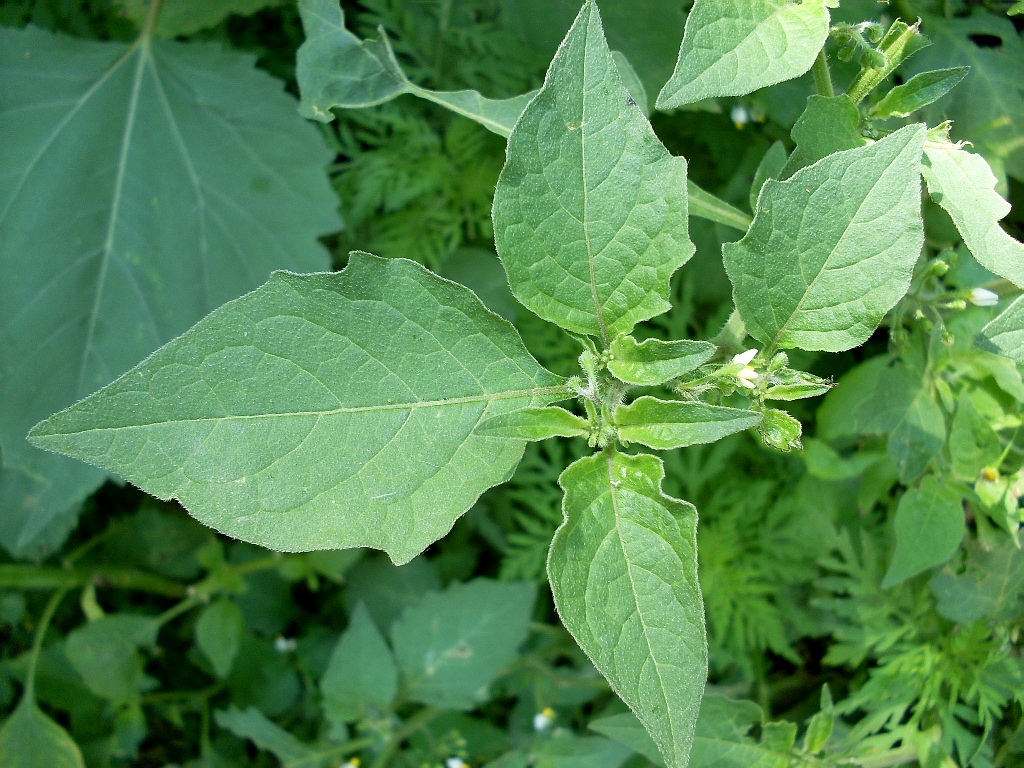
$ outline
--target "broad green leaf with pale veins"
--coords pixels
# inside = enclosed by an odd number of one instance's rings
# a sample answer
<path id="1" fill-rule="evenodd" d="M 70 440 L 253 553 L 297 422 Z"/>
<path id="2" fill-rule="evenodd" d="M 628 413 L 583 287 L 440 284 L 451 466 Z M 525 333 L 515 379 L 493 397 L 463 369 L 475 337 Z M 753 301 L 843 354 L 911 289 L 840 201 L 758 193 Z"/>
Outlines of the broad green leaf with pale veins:
<path id="1" fill-rule="evenodd" d="M 512 126 L 533 94 L 526 94 L 506 99 L 489 99 L 474 91 L 441 92 L 418 87 L 406 78 L 385 36 L 378 41 L 363 41 L 346 29 L 344 13 L 338 0 L 299 0 L 299 9 L 307 37 L 297 54 L 297 77 L 302 98 L 300 115 L 325 122 L 333 120 L 331 109 L 367 107 L 387 101 L 403 94 L 411 94 L 433 102 L 472 119 L 499 135 L 508 136 Z"/>
<path id="2" fill-rule="evenodd" d="M 981 156 L 967 151 L 951 143 L 930 141 L 925 144 L 922 172 L 933 200 L 949 213 L 970 252 L 985 268 L 1011 281 L 1019 287 L 1024 287 L 1024 245 L 1005 232 L 997 223 L 1010 212 L 1012 206 L 995 191 L 996 179 L 985 159 Z"/>
<path id="3" fill-rule="evenodd" d="M 606 345 L 639 322 L 668 310 L 668 277 L 694 253 L 687 232 L 686 160 L 669 155 L 622 84 L 605 41 L 596 4 L 587 1 L 552 62 L 541 90 L 524 112 L 509 139 L 507 161 L 497 184 L 493 212 L 497 247 L 516 297 L 540 316 L 574 332 L 599 336 Z"/>
<path id="4" fill-rule="evenodd" d="M 656 107 L 665 110 L 712 97 L 744 95 L 760 88 L 794 78 L 809 70 L 828 35 L 829 15 L 825 0 L 805 0 L 799 3 L 788 0 L 697 0 L 689 15 L 675 71 L 660 93 Z"/>
<path id="5" fill-rule="evenodd" d="M 924 126 L 910 125 L 871 145 L 833 154 L 798 172 L 786 181 L 767 180 L 762 190 L 754 223 L 742 240 L 723 246 L 725 266 L 733 285 L 735 303 L 750 334 L 771 348 L 796 347 L 810 350 L 843 351 L 865 342 L 891 307 L 905 294 L 924 238 L 920 207 L 920 162 L 925 136 Z"/>
<path id="6" fill-rule="evenodd" d="M 0 728 L 0 764 L 7 768 L 84 768 L 83 757 L 77 745 L 67 732 L 38 708 L 30 697 L 26 696 Z"/>
<path id="7" fill-rule="evenodd" d="M 24 436 L 33 423 L 102 386 L 220 304 L 260 285 L 273 268 L 326 269 L 329 255 L 315 238 L 338 229 L 337 202 L 323 170 L 331 156 L 314 128 L 295 117 L 295 103 L 278 82 L 253 68 L 253 57 L 225 52 L 216 46 L 140 38 L 134 45 L 73 39 L 31 28 L 0 31 L 0 186 L 0 346 L 0 438 L 4 464 L 0 487 L 0 542 L 19 554 L 37 552 L 47 531 L 67 524 L 69 510 L 104 480 L 104 472 L 32 449 Z"/>
<path id="8" fill-rule="evenodd" d="M 702 602 L 696 571 L 696 512 L 691 505 L 664 495 L 660 487 L 664 472 L 661 460 L 649 455 L 627 455 L 608 450 L 576 462 L 564 471 L 559 481 L 565 492 L 563 509 L 565 520 L 552 541 L 547 569 L 556 605 L 563 623 L 614 689 L 647 728 L 671 768 L 686 766 L 707 671 L 707 655 Z"/>
<path id="9" fill-rule="evenodd" d="M 370 546 L 386 550 L 396 563 L 405 563 L 444 534 L 486 488 L 508 479 L 524 451 L 524 442 L 473 434 L 484 418 L 564 397 L 567 391 L 528 354 L 513 326 L 487 310 L 468 289 L 437 277 L 415 263 L 354 253 L 344 272 L 303 276 L 278 272 L 260 289 L 222 307 L 108 387 L 37 426 L 32 433 L 34 444 L 104 466 L 160 498 L 178 498 L 197 519 L 231 536 L 283 551 Z"/>

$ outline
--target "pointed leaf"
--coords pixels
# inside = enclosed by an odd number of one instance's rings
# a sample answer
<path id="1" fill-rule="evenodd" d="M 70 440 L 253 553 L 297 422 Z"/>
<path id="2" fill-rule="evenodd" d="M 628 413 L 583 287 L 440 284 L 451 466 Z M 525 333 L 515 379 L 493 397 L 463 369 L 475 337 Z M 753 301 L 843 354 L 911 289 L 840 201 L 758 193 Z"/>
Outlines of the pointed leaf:
<path id="1" fill-rule="evenodd" d="M 890 566 L 881 584 L 882 588 L 888 588 L 924 571 L 947 561 L 959 547 L 965 528 L 965 515 L 960 497 L 956 492 L 933 477 L 926 477 L 919 488 L 912 488 L 905 493 L 898 504 L 895 521 L 896 546 Z"/>
<path id="2" fill-rule="evenodd" d="M 703 218 L 745 232 L 751 223 L 751 217 L 746 213 L 712 195 L 699 187 L 689 179 L 687 183 L 688 195 L 688 214 L 692 217 Z"/>
<path id="3" fill-rule="evenodd" d="M 107 615 L 76 628 L 68 635 L 65 645 L 66 656 L 92 692 L 117 703 L 129 700 L 151 686 L 153 681 L 144 675 L 144 660 L 139 650 L 154 646 L 160 624 L 157 619 L 146 616 L 120 613 Z"/>
<path id="4" fill-rule="evenodd" d="M 38 708 L 32 699 L 26 696 L 0 728 L 0 764 L 6 768 L 84 768 L 84 759 L 78 746 L 67 732 Z"/>
<path id="5" fill-rule="evenodd" d="M 771 348 L 798 347 L 811 350 L 842 351 L 866 342 L 885 314 L 906 292 L 924 238 L 920 208 L 919 166 L 925 135 L 924 126 L 908 126 L 871 145 L 837 153 L 795 173 L 788 181 L 766 181 L 753 225 L 743 240 L 723 246 L 726 269 L 733 284 L 735 303 L 750 334 Z"/>
<path id="6" fill-rule="evenodd" d="M 210 663 L 217 677 L 222 679 L 227 677 L 237 656 L 244 627 L 244 617 L 240 608 L 230 600 L 221 598 L 212 603 L 205 608 L 197 621 L 195 631 L 197 645 Z"/>
<path id="7" fill-rule="evenodd" d="M 564 437 L 588 436 L 590 430 L 588 421 L 562 408 L 551 406 L 540 408 L 527 408 L 511 413 L 489 418 L 477 428 L 476 433 L 480 435 L 521 439 L 535 441 L 559 436 Z"/>
<path id="8" fill-rule="evenodd" d="M 658 97 L 656 109 L 666 110 L 712 97 L 744 95 L 760 88 L 794 78 L 809 70 L 827 38 L 830 19 L 826 0 L 807 0 L 798 3 L 782 0 L 697 0 L 687 19 L 684 36 L 675 70 Z"/>
<path id="9" fill-rule="evenodd" d="M 687 234 L 686 160 L 670 156 L 623 87 L 604 38 L 596 4 L 587 1 L 549 67 L 544 86 L 524 112 L 509 139 L 507 161 L 498 182 L 493 209 L 496 243 L 516 298 L 540 316 L 574 332 L 600 336 L 606 345 L 639 322 L 668 310 L 668 277 L 694 253 Z"/>
<path id="10" fill-rule="evenodd" d="M 792 128 L 791 135 L 796 146 L 777 179 L 787 179 L 801 168 L 808 166 L 836 152 L 864 146 L 867 142 L 860 132 L 860 114 L 855 104 L 845 95 L 830 97 L 812 95 L 808 99 L 806 108 Z"/>
<path id="11" fill-rule="evenodd" d="M 653 456 L 622 454 L 609 450 L 573 463 L 558 480 L 565 491 L 563 510 L 565 520 L 552 541 L 547 569 L 558 612 L 568 630 L 653 737 L 670 768 L 681 768 L 687 764 L 707 669 L 707 653 L 701 595 L 696 573 L 696 512 L 691 505 L 664 495 L 660 487 L 664 474 L 662 462 Z"/>
<path id="12" fill-rule="evenodd" d="M 755 411 L 707 404 L 699 402 L 667 401 L 645 396 L 617 410 L 615 418 L 620 438 L 627 443 L 635 442 L 659 450 L 668 450 L 687 446 L 714 442 L 728 435 L 756 426 L 762 419 L 762 414 Z"/>
<path id="13" fill-rule="evenodd" d="M 658 385 L 679 377 L 695 369 L 712 358 L 718 349 L 709 342 L 687 340 L 666 342 L 655 339 L 648 339 L 639 343 L 631 336 L 622 336 L 615 339 L 611 346 L 612 358 L 607 364 L 608 370 L 621 381 L 632 384 L 649 386 Z"/>
<path id="14" fill-rule="evenodd" d="M 232 705 L 226 710 L 215 711 L 216 724 L 240 738 L 251 740 L 259 748 L 270 752 L 278 758 L 284 766 L 300 764 L 305 768 L 316 768 L 328 762 L 326 757 L 318 759 L 318 755 L 309 746 L 265 716 L 259 709 L 251 706 L 244 710 Z"/>
<path id="15" fill-rule="evenodd" d="M 1019 363 L 1024 364 L 1024 296 L 1018 298 L 982 329 L 978 342 L 983 348 L 1006 356 Z"/>
<path id="16" fill-rule="evenodd" d="M 283 92 L 281 83 L 253 69 L 253 56 L 225 52 L 216 46 L 140 38 L 134 45 L 73 39 L 29 28 L 0 31 L 0 231 L 0 384 L 0 437 L 4 466 L 0 495 L 5 509 L 0 540 L 15 552 L 28 553 L 53 527 L 67 529 L 76 505 L 103 481 L 104 472 L 32 449 L 23 437 L 33 423 L 106 383 L 220 304 L 258 286 L 274 268 L 325 269 L 329 254 L 315 239 L 338 228 L 337 201 L 323 170 L 331 155 L 313 127 L 296 118 L 294 99 Z M 21 492 L 10 487 L 19 473 L 26 481 Z"/>
<path id="17" fill-rule="evenodd" d="M 363 718 L 372 707 L 380 714 L 389 710 L 398 690 L 398 671 L 392 652 L 364 604 L 360 603 L 352 613 L 349 625 L 334 648 L 320 684 L 325 710 L 329 719 L 336 722 L 351 722 Z"/>
<path id="18" fill-rule="evenodd" d="M 370 546 L 386 550 L 397 563 L 406 562 L 443 535 L 485 489 L 507 479 L 523 454 L 524 442 L 473 435 L 482 419 L 566 395 L 558 380 L 534 362 L 511 325 L 487 310 L 469 290 L 440 278 L 412 262 L 355 253 L 344 272 L 307 275 L 276 273 L 265 286 L 219 309 L 105 389 L 37 426 L 32 433 L 35 444 L 99 464 L 159 497 L 178 499 L 202 522 L 238 538 L 285 551 Z"/>
<path id="19" fill-rule="evenodd" d="M 488 699 L 488 687 L 516 658 L 518 648 L 528 634 L 536 590 L 531 582 L 497 582 L 484 579 L 469 582 L 455 582 L 443 592 L 430 593 L 419 605 L 407 609 L 392 627 L 392 641 L 404 684 L 411 698 L 429 705 L 453 709 L 470 709 Z"/>
<path id="20" fill-rule="evenodd" d="M 941 98 L 966 77 L 971 68 L 966 66 L 935 70 L 919 73 L 906 82 L 890 90 L 870 111 L 870 116 L 874 119 L 883 119 L 891 117 L 907 117 L 914 112 Z"/>
<path id="21" fill-rule="evenodd" d="M 1007 234 L 997 223 L 1010 212 L 1010 204 L 995 191 L 996 179 L 983 156 L 968 152 L 951 143 L 930 141 L 926 143 L 922 172 L 933 200 L 949 213 L 969 250 L 982 266 L 1024 288 L 1024 245 Z"/>
<path id="22" fill-rule="evenodd" d="M 475 91 L 440 92 L 418 87 L 408 80 L 397 61 L 382 29 L 380 41 L 363 41 L 346 29 L 344 13 L 338 0 L 299 0 L 299 9 L 307 38 L 297 53 L 297 77 L 302 98 L 300 115 L 324 122 L 333 120 L 332 109 L 366 107 L 388 101 L 402 94 L 412 94 L 438 104 L 474 120 L 500 136 L 508 136 L 517 118 L 532 97 L 532 93 L 501 100 L 488 99 Z"/>
<path id="23" fill-rule="evenodd" d="M 765 181 L 780 178 L 788 159 L 786 147 L 781 141 L 775 141 L 762 158 L 755 172 L 750 192 L 749 203 L 752 210 L 757 210 L 757 199 Z"/>
<path id="24" fill-rule="evenodd" d="M 766 409 L 763 413 L 763 420 L 758 426 L 758 432 L 765 444 L 769 447 L 785 452 L 802 449 L 801 437 L 802 431 L 802 424 L 787 412 L 776 409 Z"/>

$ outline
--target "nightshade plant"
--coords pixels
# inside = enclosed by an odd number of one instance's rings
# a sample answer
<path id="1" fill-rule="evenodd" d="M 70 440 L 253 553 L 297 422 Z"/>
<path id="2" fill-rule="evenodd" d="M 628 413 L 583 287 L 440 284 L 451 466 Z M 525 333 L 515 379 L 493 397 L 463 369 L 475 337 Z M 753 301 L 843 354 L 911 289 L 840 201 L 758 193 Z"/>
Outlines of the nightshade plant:
<path id="1" fill-rule="evenodd" d="M 830 30 L 825 0 L 748 2 L 741 10 L 714 0 L 698 2 L 689 16 L 679 62 L 656 103 L 663 110 L 713 96 L 741 94 L 812 71 L 818 91 L 793 130 L 797 150 L 762 162 L 752 222 L 687 182 L 687 161 L 666 151 L 644 116 L 642 91 L 622 84 L 630 69 L 607 48 L 596 3 L 585 2 L 536 94 L 496 103 L 473 92 L 437 93 L 406 81 L 386 40 L 364 43 L 345 30 L 342 12 L 331 0 L 301 0 L 308 39 L 298 62 L 306 116 L 329 120 L 332 107 L 368 106 L 408 92 L 442 104 L 508 136 L 507 159 L 494 195 L 495 242 L 513 293 L 525 307 L 579 340 L 581 374 L 564 380 L 533 359 L 512 325 L 486 309 L 472 292 L 410 261 L 354 252 L 340 273 L 275 273 L 266 285 L 221 307 L 107 387 L 39 424 L 30 432 L 33 444 L 93 463 L 164 499 L 176 498 L 199 520 L 228 535 L 284 552 L 373 546 L 403 565 L 447 533 L 485 490 L 510 478 L 530 440 L 583 437 L 595 451 L 561 473 L 564 521 L 551 543 L 547 570 L 556 606 L 566 628 L 649 732 L 669 767 L 679 768 L 689 760 L 708 661 L 697 561 L 695 508 L 662 492 L 663 463 L 643 450 L 672 451 L 754 428 L 768 445 L 786 451 L 800 447 L 800 422 L 769 403 L 822 395 L 831 383 L 790 367 L 786 349 L 839 352 L 863 344 L 911 287 L 922 254 L 921 175 L 979 263 L 1019 287 L 1024 284 L 1024 249 L 997 224 L 1007 210 L 984 159 L 947 140 L 949 125 L 887 124 L 935 101 L 964 76 L 962 69 L 921 73 L 866 109 L 861 104 L 901 62 L 926 44 L 916 27 L 895 21 L 864 61 L 847 94 L 836 96 L 822 50 Z M 695 213 L 747 228 L 743 238 L 723 248 L 736 311 L 714 341 L 638 339 L 637 325 L 669 310 L 669 279 L 693 254 L 687 216 Z M 1019 298 L 982 333 L 982 343 L 1021 360 L 1024 300 Z"/>

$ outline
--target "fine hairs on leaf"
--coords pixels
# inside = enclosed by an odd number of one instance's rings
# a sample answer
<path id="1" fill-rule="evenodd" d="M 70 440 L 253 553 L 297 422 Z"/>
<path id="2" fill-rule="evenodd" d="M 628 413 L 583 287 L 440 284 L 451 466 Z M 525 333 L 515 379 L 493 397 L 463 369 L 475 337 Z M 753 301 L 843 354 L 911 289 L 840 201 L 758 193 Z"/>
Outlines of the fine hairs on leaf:
<path id="1" fill-rule="evenodd" d="M 398 765 L 473 765 L 619 768 L 634 753 L 663 766 L 891 765 L 993 756 L 996 726 L 1020 697 L 1024 671 L 1013 654 L 1020 519 L 1019 405 L 1024 393 L 1019 363 L 1024 274 L 1000 181 L 1014 155 L 970 152 L 918 117 L 969 76 L 964 66 L 929 70 L 892 89 L 883 81 L 927 42 L 914 24 L 842 26 L 840 44 L 862 49 L 844 94 L 828 67 L 831 0 L 696 0 L 675 63 L 610 49 L 598 2 L 582 1 L 540 84 L 467 59 L 500 55 L 499 38 L 544 20 L 503 24 L 507 0 L 468 6 L 375 0 L 352 12 L 337 0 L 298 0 L 300 114 L 321 122 L 339 157 L 333 173 L 349 226 L 336 247 L 341 271 L 300 274 L 279 268 L 325 269 L 324 249 L 312 239 L 339 226 L 322 196 L 325 178 L 267 148 L 289 141 L 326 163 L 310 126 L 255 139 L 227 85 L 240 85 L 277 120 L 280 108 L 243 62 L 201 44 L 167 41 L 271 4 L 268 0 L 222 0 L 193 15 L 185 2 L 131 2 L 124 9 L 144 30 L 133 45 L 62 40 L 37 30 L 0 33 L 13 41 L 0 60 L 55 99 L 77 99 L 77 111 L 47 114 L 30 86 L 4 87 L 0 117 L 13 133 L 15 189 L 0 186 L 0 215 L 15 214 L 0 254 L 19 276 L 0 292 L 27 296 L 1 328 L 10 359 L 45 351 L 52 361 L 31 394 L 23 379 L 4 433 L 3 496 L 21 516 L 0 531 L 12 552 L 54 534 L 60 514 L 30 512 L 61 458 L 42 472 L 40 448 L 80 460 L 63 486 L 77 499 L 111 473 L 239 541 L 191 537 L 146 584 L 184 601 L 159 616 L 107 609 L 95 590 L 119 575 L 62 567 L 88 619 L 53 645 L 85 693 L 118 713 L 117 760 L 138 758 L 149 705 L 147 664 L 164 622 L 190 610 L 193 664 L 217 684 L 202 696 L 201 719 L 289 764 Z M 108 136 L 98 222 L 64 262 L 28 269 L 40 252 L 28 203 L 34 168 L 57 169 L 73 154 L 70 127 Z M 724 152 L 729 200 L 750 200 L 751 216 L 695 186 L 687 174 L 703 169 L 663 145 L 646 112 L 655 85 L 668 134 L 733 105 L 772 113 L 740 161 Z M 81 766 L 79 748 L 35 703 L 32 668 L 23 702 L 0 729 L 0 754 Z M 808 727 L 780 721 L 773 656 L 799 668 L 827 641 L 822 664 L 847 668 L 852 682 L 839 705 L 816 681 Z M 176 535 L 167 503 L 112 526 L 97 552 L 111 553 Z M 347 617 L 326 631 L 292 633 L 294 612 L 325 583 L 343 584 Z M 690 216 L 741 232 L 693 273 Z M 810 71 L 816 90 L 798 116 L 780 120 L 775 87 Z M 79 267 L 90 290 L 83 314 L 56 313 Z M 732 292 L 732 306 L 700 307 L 710 268 Z M 138 160 L 154 140 L 178 148 L 177 160 L 150 169 Z M 87 193 L 93 176 L 74 164 L 56 203 Z M 537 583 L 546 573 L 561 629 L 543 626 Z M 756 692 L 759 705 L 704 692 L 710 667 L 713 681 Z M 52 251 L 69 239 L 46 208 L 39 240 Z M 878 336 L 888 333 L 888 352 L 827 361 Z M 515 700 L 497 736 L 475 721 Z M 479 576 L 490 547 L 501 554 L 501 581 Z M 183 210 L 168 177 L 185 179 L 195 204 Z M 203 730 L 203 759 L 217 765 L 219 743 Z M 273 228 L 276 261 L 251 238 Z M 18 331 L 50 306 L 42 333 Z M 292 729 L 297 713 L 316 709 L 320 721 Z M 573 732 L 589 712 L 599 712 L 589 736 Z M 521 94 L 494 100 L 464 86 Z M 5 601 L 4 627 L 25 623 Z M 829 393 L 815 418 L 805 399 Z M 243 679 L 279 669 L 274 684 Z M 855 727 L 835 722 L 864 709 Z M 72 61 L 76 77 L 53 78 Z M 200 296 L 183 291 L 198 274 Z"/>

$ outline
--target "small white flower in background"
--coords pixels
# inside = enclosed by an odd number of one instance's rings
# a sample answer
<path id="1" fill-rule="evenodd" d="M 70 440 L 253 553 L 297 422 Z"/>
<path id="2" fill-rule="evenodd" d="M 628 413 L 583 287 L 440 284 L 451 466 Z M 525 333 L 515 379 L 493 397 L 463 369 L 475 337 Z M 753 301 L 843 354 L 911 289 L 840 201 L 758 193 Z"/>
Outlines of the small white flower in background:
<path id="1" fill-rule="evenodd" d="M 969 294 L 969 300 L 973 305 L 981 307 L 988 307 L 996 305 L 999 300 L 999 295 L 985 288 L 976 287 L 971 290 Z"/>
<path id="2" fill-rule="evenodd" d="M 750 349 L 734 356 L 732 362 L 743 366 L 737 373 L 738 381 L 741 386 L 748 389 L 755 389 L 760 375 L 749 364 L 759 352 L 755 349 Z"/>
<path id="3" fill-rule="evenodd" d="M 340 768 L 359 768 L 361 764 L 361 760 L 357 757 L 353 757 L 348 760 L 342 764 Z"/>
<path id="4" fill-rule="evenodd" d="M 552 708 L 546 706 L 542 711 L 535 714 L 533 718 L 533 726 L 534 730 L 539 732 L 547 729 L 554 721 L 556 714 Z"/>
<path id="5" fill-rule="evenodd" d="M 456 756 L 453 756 L 446 759 L 445 764 L 445 768 L 469 768 L 468 764 L 461 758 Z"/>
<path id="6" fill-rule="evenodd" d="M 750 113 L 746 107 L 740 104 L 735 104 L 730 111 L 730 117 L 736 128 L 742 130 L 746 124 L 750 123 L 751 117 Z"/>
<path id="7" fill-rule="evenodd" d="M 275 638 L 273 645 L 276 651 L 281 654 L 288 653 L 295 651 L 297 646 L 297 640 L 294 638 L 286 638 L 282 636 L 279 636 Z"/>

